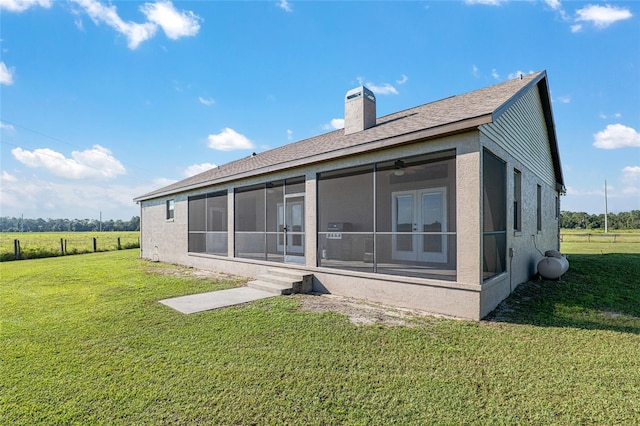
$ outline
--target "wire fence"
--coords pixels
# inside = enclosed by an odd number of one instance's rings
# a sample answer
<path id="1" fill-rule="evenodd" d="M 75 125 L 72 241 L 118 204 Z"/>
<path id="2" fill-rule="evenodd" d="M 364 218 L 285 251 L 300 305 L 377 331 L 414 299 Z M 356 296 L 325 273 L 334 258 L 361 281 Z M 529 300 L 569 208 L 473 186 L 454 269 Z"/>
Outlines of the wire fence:
<path id="1" fill-rule="evenodd" d="M 5 233 L 0 235 L 0 261 L 6 261 L 50 257 L 97 252 L 127 249 L 140 248 L 139 232 L 110 232 L 108 233 L 29 233 Z"/>
<path id="2" fill-rule="evenodd" d="M 561 233 L 560 238 L 561 243 L 562 242 L 591 243 L 640 243 L 640 233 Z"/>

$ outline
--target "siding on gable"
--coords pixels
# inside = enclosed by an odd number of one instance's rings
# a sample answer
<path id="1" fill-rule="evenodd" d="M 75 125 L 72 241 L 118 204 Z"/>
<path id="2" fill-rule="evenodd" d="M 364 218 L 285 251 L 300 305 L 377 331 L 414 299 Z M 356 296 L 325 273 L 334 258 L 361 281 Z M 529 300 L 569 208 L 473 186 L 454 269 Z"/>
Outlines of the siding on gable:
<path id="1" fill-rule="evenodd" d="M 526 166 L 544 182 L 554 188 L 556 182 L 552 157 L 544 115 L 538 89 L 535 85 L 494 122 L 479 127 L 480 132 L 495 142 Z"/>

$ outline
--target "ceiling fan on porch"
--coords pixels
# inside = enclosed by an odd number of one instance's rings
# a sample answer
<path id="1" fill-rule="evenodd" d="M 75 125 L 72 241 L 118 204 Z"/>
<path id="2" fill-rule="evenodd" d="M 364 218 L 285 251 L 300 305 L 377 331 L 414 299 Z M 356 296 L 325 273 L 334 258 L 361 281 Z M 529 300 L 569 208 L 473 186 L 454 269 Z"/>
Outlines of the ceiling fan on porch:
<path id="1" fill-rule="evenodd" d="M 394 169 L 392 170 L 392 174 L 396 176 L 403 176 L 406 174 L 410 175 L 415 174 L 417 170 L 416 166 L 406 166 L 403 160 L 396 160 L 394 164 Z"/>

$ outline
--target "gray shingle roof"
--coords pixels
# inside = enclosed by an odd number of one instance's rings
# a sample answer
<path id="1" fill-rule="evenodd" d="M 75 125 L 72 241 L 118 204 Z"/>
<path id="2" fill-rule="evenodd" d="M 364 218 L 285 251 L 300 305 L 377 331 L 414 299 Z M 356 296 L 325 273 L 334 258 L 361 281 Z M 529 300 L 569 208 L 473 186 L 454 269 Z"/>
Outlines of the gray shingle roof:
<path id="1" fill-rule="evenodd" d="M 471 129 L 481 124 L 491 122 L 526 89 L 546 78 L 546 73 L 542 71 L 474 91 L 433 102 L 378 118 L 375 127 L 345 136 L 343 130 L 338 130 L 286 145 L 228 163 L 138 197 L 134 201 L 141 201 L 253 175 L 257 175 L 315 162 L 408 142 L 419 138 L 436 137 Z"/>

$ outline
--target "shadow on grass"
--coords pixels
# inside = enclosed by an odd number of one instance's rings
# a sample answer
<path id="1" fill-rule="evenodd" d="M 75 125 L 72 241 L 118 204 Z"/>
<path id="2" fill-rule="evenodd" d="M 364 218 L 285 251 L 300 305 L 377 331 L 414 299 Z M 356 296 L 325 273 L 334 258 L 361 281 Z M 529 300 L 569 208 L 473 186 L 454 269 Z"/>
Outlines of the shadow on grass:
<path id="1" fill-rule="evenodd" d="M 640 254 L 611 254 L 597 255 L 576 254 L 569 256 L 570 268 L 560 281 L 535 280 L 522 284 L 485 319 L 489 321 L 529 324 L 548 327 L 572 327 L 584 329 L 598 329 L 640 334 Z"/>

